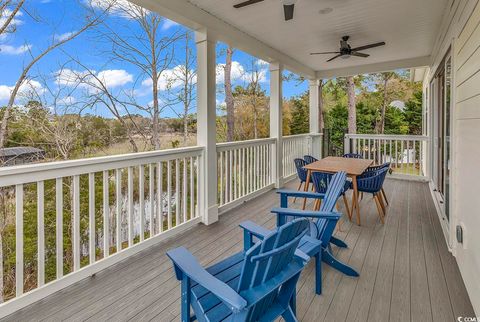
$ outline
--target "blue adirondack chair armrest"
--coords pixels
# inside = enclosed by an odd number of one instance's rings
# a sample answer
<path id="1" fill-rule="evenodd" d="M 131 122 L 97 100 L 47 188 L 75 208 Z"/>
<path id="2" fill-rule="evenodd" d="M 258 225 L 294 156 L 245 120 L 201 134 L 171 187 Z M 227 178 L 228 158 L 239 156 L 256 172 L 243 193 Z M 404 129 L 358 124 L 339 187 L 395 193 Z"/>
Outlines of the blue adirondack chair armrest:
<path id="1" fill-rule="evenodd" d="M 271 212 L 280 216 L 284 216 L 301 217 L 308 218 L 323 219 L 338 220 L 341 218 L 341 214 L 334 212 L 325 212 L 319 211 L 305 210 L 285 208 L 272 208 Z"/>
<path id="2" fill-rule="evenodd" d="M 272 231 L 261 226 L 251 221 L 245 221 L 239 224 L 239 226 L 246 232 L 260 239 L 263 239 L 272 232 Z"/>
<path id="3" fill-rule="evenodd" d="M 251 289 L 241 292 L 240 295 L 249 303 L 257 303 L 266 296 L 282 285 L 297 274 L 301 272 L 304 267 L 308 262 L 310 258 L 306 255 L 303 256 L 306 256 L 306 260 L 302 258 L 295 258 L 294 261 L 289 268 L 273 278 Z"/>
<path id="4" fill-rule="evenodd" d="M 203 287 L 212 293 L 235 313 L 244 310 L 247 306 L 247 301 L 238 294 L 238 293 L 225 283 L 217 279 L 202 267 L 194 256 L 184 247 L 180 247 L 175 249 L 174 249 L 167 252 L 167 256 L 174 262 L 177 279 L 182 280 L 184 274 Z"/>
<path id="5" fill-rule="evenodd" d="M 323 199 L 326 195 L 322 193 L 310 192 L 301 191 L 291 190 L 280 189 L 282 190 L 277 190 L 277 193 L 284 197 L 284 196 L 289 197 L 305 198 L 314 199 Z"/>

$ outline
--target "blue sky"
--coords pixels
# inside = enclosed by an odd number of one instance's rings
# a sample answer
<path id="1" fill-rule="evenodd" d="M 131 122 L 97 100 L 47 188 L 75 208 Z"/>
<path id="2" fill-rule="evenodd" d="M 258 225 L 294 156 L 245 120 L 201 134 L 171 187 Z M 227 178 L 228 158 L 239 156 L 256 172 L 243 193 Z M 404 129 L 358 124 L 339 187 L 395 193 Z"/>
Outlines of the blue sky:
<path id="1" fill-rule="evenodd" d="M 52 52 L 41 60 L 30 72 L 30 81 L 23 89 L 21 98 L 16 102 L 20 105 L 31 96 L 33 87 L 45 103 L 49 105 L 53 101 L 57 102 L 55 109 L 59 112 L 74 112 L 84 105 L 85 97 L 92 91 L 85 86 L 78 86 L 77 78 L 84 77 L 86 68 L 105 81 L 111 91 L 119 96 L 125 93 L 134 93 L 136 102 L 141 105 L 148 105 L 152 100 L 151 89 L 148 85 L 149 79 L 138 66 L 114 58 L 111 51 L 112 45 L 99 35 L 109 30 L 103 25 L 82 34 L 58 50 Z M 0 38 L 0 105 L 5 104 L 10 92 L 22 70 L 23 66 L 30 61 L 30 56 L 38 53 L 54 40 L 61 39 L 78 30 L 84 22 L 82 10 L 78 1 L 40 0 L 31 0 L 26 8 L 16 16 L 17 30 L 15 34 Z M 235 85 L 246 85 L 253 69 L 261 73 L 261 86 L 269 93 L 269 81 L 268 64 L 236 49 L 234 50 L 232 76 Z M 183 63 L 185 56 L 185 39 L 173 44 L 174 54 L 164 73 L 165 81 L 161 81 L 160 91 L 161 100 L 165 101 L 172 98 L 166 92 L 167 87 L 174 93 L 178 84 L 170 81 L 176 70 Z M 119 10 L 114 10 L 105 21 L 107 25 L 115 29 L 121 37 L 141 33 L 138 25 Z M 224 99 L 222 91 L 222 66 L 225 62 L 225 45 L 220 43 L 217 47 L 218 85 L 217 103 L 221 104 Z M 284 83 L 283 91 L 286 98 L 301 94 L 308 89 L 308 82 L 288 81 Z M 166 19 L 160 25 L 161 37 L 169 37 L 187 30 L 182 26 Z M 95 114 L 112 118 L 111 112 L 103 106 L 95 105 L 83 109 L 82 113 Z M 181 105 L 173 103 L 162 111 L 162 117 L 173 117 L 180 113 Z M 193 40 L 190 44 L 195 57 L 195 48 Z M 196 112 L 193 105 L 191 112 Z M 132 112 L 145 113 L 139 110 Z"/>

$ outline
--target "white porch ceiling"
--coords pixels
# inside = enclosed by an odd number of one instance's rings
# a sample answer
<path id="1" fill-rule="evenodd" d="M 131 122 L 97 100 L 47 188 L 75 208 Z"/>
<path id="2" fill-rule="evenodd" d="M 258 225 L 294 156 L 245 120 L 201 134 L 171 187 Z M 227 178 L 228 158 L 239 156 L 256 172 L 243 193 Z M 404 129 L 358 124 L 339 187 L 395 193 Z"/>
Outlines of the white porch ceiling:
<path id="1" fill-rule="evenodd" d="M 187 0 L 189 2 L 230 25 L 314 70 L 334 75 L 336 69 L 346 74 L 349 68 L 354 67 L 361 71 L 363 66 L 365 71 L 370 66 L 389 66 L 388 62 L 425 62 L 427 57 L 431 55 L 435 40 L 448 0 L 298 0 L 295 7 L 295 19 L 286 23 L 283 18 L 283 8 L 280 0 L 269 0 L 241 9 L 234 9 L 233 5 L 242 0 Z M 340 59 L 326 64 L 326 60 L 332 56 L 309 56 L 310 52 L 338 50 L 340 38 L 344 35 L 352 36 L 350 42 L 353 47 L 383 41 L 387 42 L 386 46 L 365 51 L 372 56 L 366 59 L 352 57 L 346 60 Z M 330 14 L 320 14 L 320 9 L 333 8 Z"/>

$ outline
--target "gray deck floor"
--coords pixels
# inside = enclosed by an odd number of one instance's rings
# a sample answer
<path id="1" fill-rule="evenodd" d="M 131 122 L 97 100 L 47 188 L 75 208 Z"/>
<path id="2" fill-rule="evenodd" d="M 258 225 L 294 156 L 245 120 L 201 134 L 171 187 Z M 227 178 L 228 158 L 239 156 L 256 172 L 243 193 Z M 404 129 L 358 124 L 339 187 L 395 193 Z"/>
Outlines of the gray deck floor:
<path id="1" fill-rule="evenodd" d="M 323 284 L 323 296 L 314 296 L 314 284 L 313 263 L 309 263 L 298 284 L 297 312 L 299 320 L 306 321 L 454 321 L 457 316 L 475 316 L 454 258 L 448 252 L 430 194 L 426 183 L 395 180 L 387 180 L 386 187 L 390 202 L 386 224 L 382 225 L 378 219 L 375 204 L 371 198 L 366 196 L 360 205 L 364 224 L 360 227 L 347 222 L 343 223 L 337 235 L 349 244 L 349 249 L 334 248 L 338 258 L 356 268 L 361 273 L 359 278 L 347 277 L 324 265 Z M 279 202 L 273 190 L 221 216 L 219 223 L 209 226 L 199 225 L 173 239 L 157 245 L 145 251 L 45 299 L 9 317 L 11 321 L 45 320 L 100 321 L 107 320 L 164 321 L 179 320 L 180 302 L 180 287 L 173 274 L 172 265 L 164 253 L 169 249 L 181 245 L 185 246 L 206 266 L 242 249 L 242 233 L 238 225 L 241 221 L 251 220 L 270 228 L 274 227 L 274 218 L 268 210 Z"/>

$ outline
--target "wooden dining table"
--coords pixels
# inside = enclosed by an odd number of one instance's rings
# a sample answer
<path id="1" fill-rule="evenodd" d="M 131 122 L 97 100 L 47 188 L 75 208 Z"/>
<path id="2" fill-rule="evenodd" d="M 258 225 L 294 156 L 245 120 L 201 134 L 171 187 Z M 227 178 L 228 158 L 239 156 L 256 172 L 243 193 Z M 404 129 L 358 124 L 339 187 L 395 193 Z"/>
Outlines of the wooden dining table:
<path id="1" fill-rule="evenodd" d="M 361 225 L 358 188 L 357 181 L 357 177 L 364 173 L 367 168 L 371 166 L 374 162 L 373 160 L 336 157 L 327 157 L 307 165 L 303 167 L 307 172 L 307 177 L 304 190 L 308 192 L 311 175 L 314 172 L 336 173 L 344 170 L 352 180 L 353 191 L 352 198 L 352 216 L 354 211 L 356 212 L 357 220 L 357 224 Z M 305 209 L 306 203 L 306 199 L 303 205 L 303 209 Z"/>

